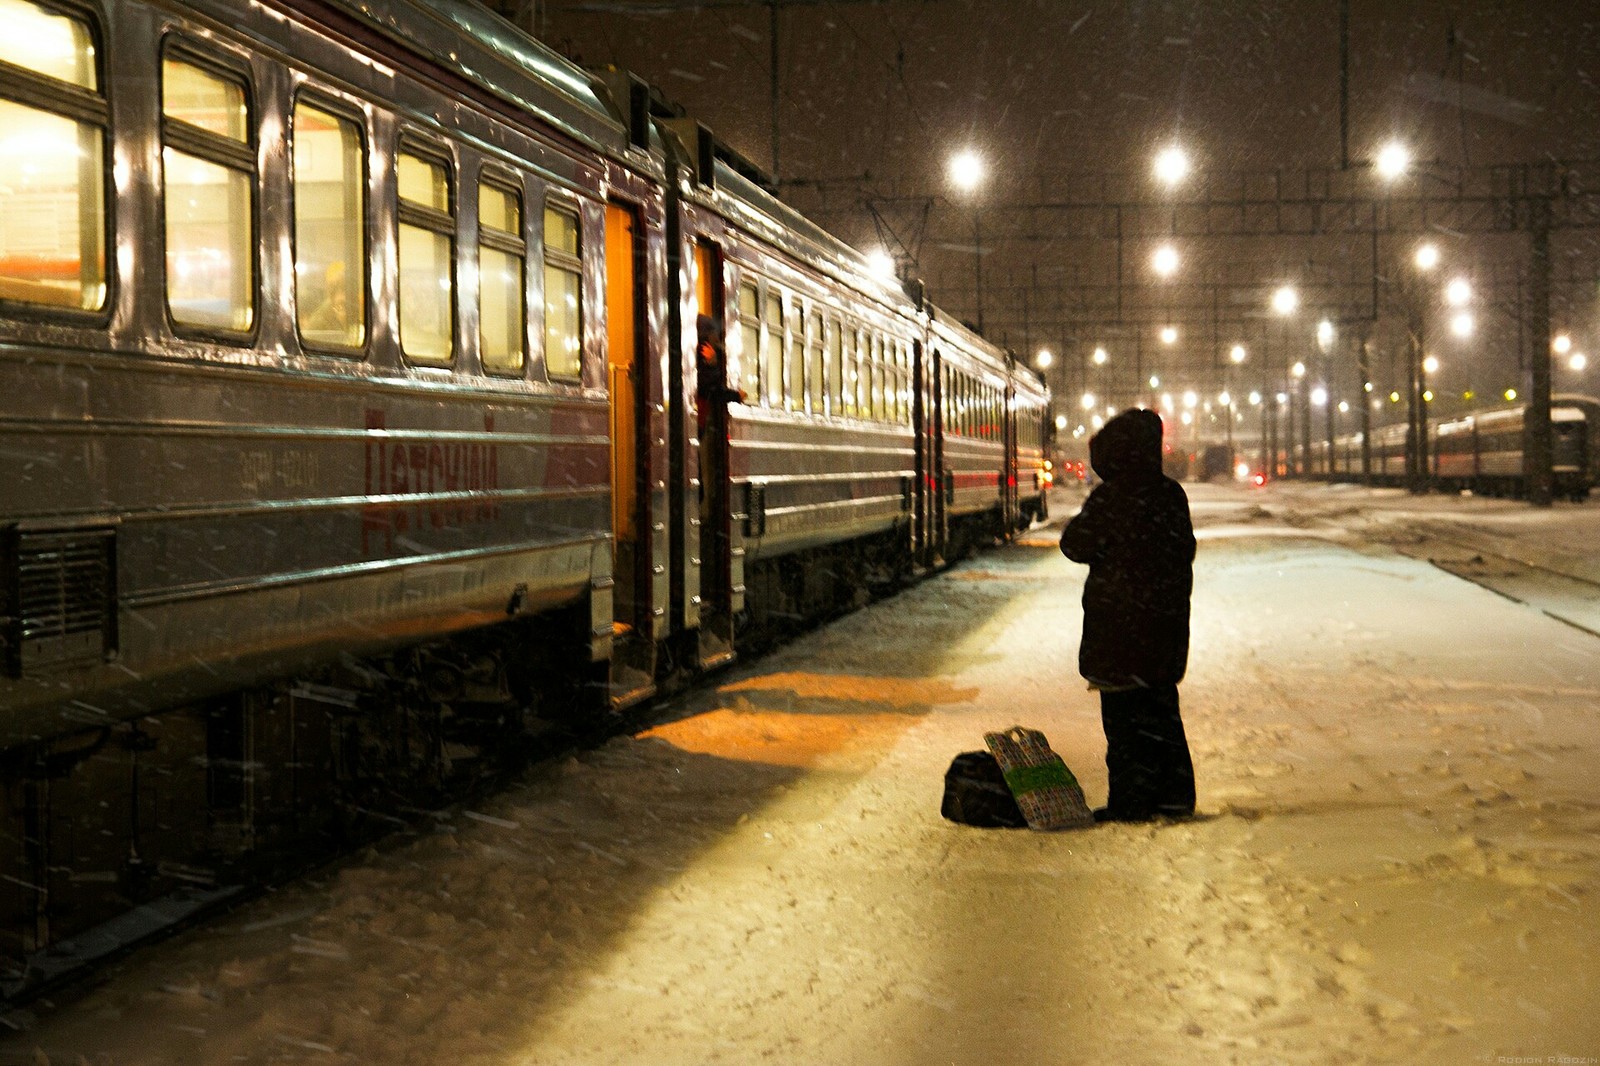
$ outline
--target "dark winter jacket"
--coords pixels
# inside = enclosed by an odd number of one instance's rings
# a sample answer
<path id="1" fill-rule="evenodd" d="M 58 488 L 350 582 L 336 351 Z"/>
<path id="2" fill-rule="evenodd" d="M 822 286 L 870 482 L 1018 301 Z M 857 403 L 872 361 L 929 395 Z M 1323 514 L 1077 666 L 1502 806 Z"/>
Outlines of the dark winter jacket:
<path id="1" fill-rule="evenodd" d="M 1093 683 L 1106 687 L 1175 685 L 1184 675 L 1187 662 L 1192 566 L 1196 548 L 1186 496 L 1180 484 L 1162 474 L 1162 423 L 1154 412 L 1137 408 L 1117 414 L 1090 441 L 1091 464 L 1102 481 L 1064 530 L 1059 544 L 1064 556 L 1090 566 L 1083 596 L 1084 620 L 1079 660 L 1080 672 Z"/>

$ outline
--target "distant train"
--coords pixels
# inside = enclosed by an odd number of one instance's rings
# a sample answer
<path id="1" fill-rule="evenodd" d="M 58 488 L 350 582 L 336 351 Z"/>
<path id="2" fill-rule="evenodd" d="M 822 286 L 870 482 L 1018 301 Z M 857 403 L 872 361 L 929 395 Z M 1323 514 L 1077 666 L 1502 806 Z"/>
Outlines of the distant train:
<path id="1" fill-rule="evenodd" d="M 1431 486 L 1452 491 L 1470 491 L 1483 495 L 1521 497 L 1528 493 L 1526 403 L 1479 411 L 1454 418 L 1429 420 L 1428 470 Z M 1600 430 L 1600 402 L 1590 397 L 1562 394 L 1551 399 L 1552 479 L 1554 496 L 1578 500 L 1585 500 L 1600 477 L 1595 436 Z M 1370 449 L 1371 478 L 1374 484 L 1400 486 L 1407 485 L 1406 456 L 1411 429 L 1405 425 L 1388 425 L 1372 430 Z M 1312 442 L 1312 470 L 1330 473 L 1335 480 L 1355 480 L 1362 476 L 1362 439 L 1360 433 L 1335 438 L 1330 465 L 1327 442 Z"/>
<path id="2" fill-rule="evenodd" d="M 1038 374 L 870 268 L 864 258 L 767 194 L 753 168 L 631 76 L 583 72 L 467 0 L 0 0 L 10 46 L 1 50 L 0 182 L 0 800 L 0 989 L 27 985 L 34 953 L 180 885 L 204 891 L 409 797 L 433 796 L 519 741 L 539 717 L 570 717 L 627 706 L 731 658 L 751 640 L 836 611 L 1047 515 L 1049 395 Z M 727 376 L 744 401 L 697 413 L 697 318 L 727 336 Z"/>

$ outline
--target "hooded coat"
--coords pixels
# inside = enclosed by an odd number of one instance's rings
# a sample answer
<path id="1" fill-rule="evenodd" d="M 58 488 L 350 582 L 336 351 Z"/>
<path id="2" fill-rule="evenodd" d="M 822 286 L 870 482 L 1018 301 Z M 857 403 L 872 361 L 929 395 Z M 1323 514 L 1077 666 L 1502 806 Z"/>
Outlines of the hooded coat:
<path id="1" fill-rule="evenodd" d="M 1083 595 L 1084 620 L 1078 667 L 1083 676 L 1102 688 L 1175 685 L 1184 677 L 1187 661 L 1192 568 L 1196 548 L 1186 495 L 1179 484 L 1162 473 L 1162 424 L 1159 416 L 1150 410 L 1130 409 L 1115 416 L 1090 441 L 1091 465 L 1101 481 L 1063 532 L 1059 546 L 1066 558 L 1090 565 Z"/>

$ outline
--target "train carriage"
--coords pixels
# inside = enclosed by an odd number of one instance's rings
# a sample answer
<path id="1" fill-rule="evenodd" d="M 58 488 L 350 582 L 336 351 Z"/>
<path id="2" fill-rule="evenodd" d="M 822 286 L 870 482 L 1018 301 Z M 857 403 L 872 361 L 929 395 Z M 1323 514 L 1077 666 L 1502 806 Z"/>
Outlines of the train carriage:
<path id="1" fill-rule="evenodd" d="M 21 860 L 0 882 L 0 959 L 16 962 L 3 991 L 36 980 L 38 952 L 139 902 L 197 884 L 201 903 L 245 872 L 367 831 L 366 811 L 436 797 L 518 747 L 537 718 L 573 718 L 626 706 L 732 657 L 761 624 L 827 614 L 948 555 L 1046 514 L 1042 457 L 1049 393 L 1000 351 L 869 271 L 863 258 L 767 194 L 756 171 L 625 73 L 585 73 L 466 0 L 0 0 L 0 140 L 29 147 L 0 158 L 0 448 L 0 847 Z M 696 319 L 720 321 L 743 400 L 703 430 L 695 407 Z"/>
<path id="2" fill-rule="evenodd" d="M 940 310 L 929 309 L 928 369 L 932 379 L 933 411 L 928 424 L 931 433 L 934 509 L 939 551 L 947 557 L 958 557 L 977 545 L 1007 533 L 1007 484 L 1015 469 L 1008 438 L 1006 403 L 1009 357 L 1004 350 L 980 338 Z"/>

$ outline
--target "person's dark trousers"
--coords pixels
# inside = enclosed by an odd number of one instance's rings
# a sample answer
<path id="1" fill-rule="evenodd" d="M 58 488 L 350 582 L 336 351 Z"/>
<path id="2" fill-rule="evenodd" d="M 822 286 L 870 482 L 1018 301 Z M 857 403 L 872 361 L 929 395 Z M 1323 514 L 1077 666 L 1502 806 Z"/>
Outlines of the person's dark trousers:
<path id="1" fill-rule="evenodd" d="M 1195 789 L 1192 762 L 1180 714 L 1177 685 L 1101 693 L 1103 727 L 1107 741 L 1106 761 L 1109 778 L 1109 794 L 1104 818 L 1112 820 L 1141 820 L 1163 815 L 1181 817 L 1194 813 Z"/>

